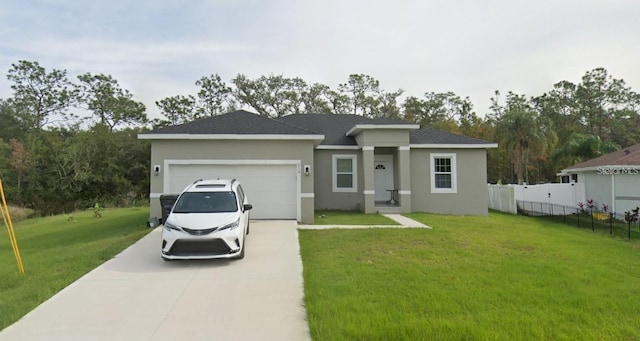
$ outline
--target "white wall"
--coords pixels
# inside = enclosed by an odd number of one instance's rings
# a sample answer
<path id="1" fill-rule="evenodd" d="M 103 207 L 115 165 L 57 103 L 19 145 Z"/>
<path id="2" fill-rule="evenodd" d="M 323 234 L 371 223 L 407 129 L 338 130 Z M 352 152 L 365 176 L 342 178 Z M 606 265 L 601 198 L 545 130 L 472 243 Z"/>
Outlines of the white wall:
<path id="1" fill-rule="evenodd" d="M 586 198 L 595 200 L 598 204 L 598 208 L 602 208 L 602 204 L 608 205 L 610 210 L 615 212 L 621 214 L 634 208 L 640 206 L 640 175 L 634 174 L 618 174 L 614 175 L 608 174 L 599 174 L 596 172 L 583 172 L 578 174 L 578 180 L 585 183 L 587 187 Z"/>
<path id="2" fill-rule="evenodd" d="M 579 202 L 586 202 L 585 185 L 581 183 L 548 183 L 550 184 L 530 185 L 514 185 L 515 189 L 515 194 L 516 200 L 524 201 L 550 203 L 556 205 L 572 207 L 576 207 Z"/>
<path id="3" fill-rule="evenodd" d="M 579 202 L 586 202 L 585 187 L 583 183 L 548 183 L 550 184 L 530 185 L 489 185 L 489 208 L 516 214 L 516 200 L 523 201 L 548 203 L 555 205 L 571 207 L 575 208 Z"/>
<path id="4" fill-rule="evenodd" d="M 489 196 L 489 208 L 491 209 L 509 213 L 516 214 L 517 212 L 516 200 L 513 186 L 509 186 L 497 185 L 489 184 L 488 192 Z"/>
<path id="5" fill-rule="evenodd" d="M 640 175 L 617 175 L 614 180 L 615 188 L 614 196 L 615 194 L 615 211 L 620 214 L 640 206 Z"/>

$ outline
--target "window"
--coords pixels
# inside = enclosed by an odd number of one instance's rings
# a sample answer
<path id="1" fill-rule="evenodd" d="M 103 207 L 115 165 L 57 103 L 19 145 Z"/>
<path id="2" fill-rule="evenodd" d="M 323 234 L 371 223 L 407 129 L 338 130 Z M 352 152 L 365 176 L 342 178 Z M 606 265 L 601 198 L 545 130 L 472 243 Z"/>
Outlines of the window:
<path id="1" fill-rule="evenodd" d="M 235 212 L 238 210 L 235 193 L 230 191 L 228 192 L 186 192 L 181 195 L 176 204 L 173 213 L 210 213 Z"/>
<path id="2" fill-rule="evenodd" d="M 333 162 L 332 166 L 333 174 L 333 192 L 357 192 L 357 170 L 356 155 L 333 155 Z"/>
<path id="3" fill-rule="evenodd" d="M 239 204 L 242 205 L 244 204 L 244 200 L 245 196 L 242 188 L 239 184 L 237 188 L 237 189 L 239 200 Z"/>
<path id="4" fill-rule="evenodd" d="M 431 154 L 431 193 L 457 193 L 456 154 L 435 154 Z"/>

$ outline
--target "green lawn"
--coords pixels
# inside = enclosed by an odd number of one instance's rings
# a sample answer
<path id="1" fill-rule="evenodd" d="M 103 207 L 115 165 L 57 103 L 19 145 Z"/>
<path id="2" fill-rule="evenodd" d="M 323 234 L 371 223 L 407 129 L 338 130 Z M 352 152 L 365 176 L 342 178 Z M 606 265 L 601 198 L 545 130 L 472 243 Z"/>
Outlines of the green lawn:
<path id="1" fill-rule="evenodd" d="M 18 269 L 5 226 L 0 230 L 0 304 L 0 330 L 6 327 L 80 277 L 112 257 L 152 230 L 146 227 L 148 217 L 148 208 L 127 208 L 123 209 L 104 210 L 102 218 L 93 218 L 93 211 L 79 212 L 75 214 L 25 220 L 15 224 L 15 231 L 25 270 L 25 275 L 19 274 Z"/>
<path id="2" fill-rule="evenodd" d="M 398 225 L 398 223 L 380 214 L 365 214 L 361 212 L 353 211 L 329 210 L 320 210 L 315 212 L 315 217 L 314 224 L 317 225 Z"/>
<path id="3" fill-rule="evenodd" d="M 432 229 L 300 230 L 301 253 L 304 266 L 305 301 L 313 340 L 640 340 L 640 242 L 607 237 L 587 231 L 537 219 L 491 212 L 490 217 L 460 217 L 423 214 L 411 214 L 407 216 L 433 227 Z"/>

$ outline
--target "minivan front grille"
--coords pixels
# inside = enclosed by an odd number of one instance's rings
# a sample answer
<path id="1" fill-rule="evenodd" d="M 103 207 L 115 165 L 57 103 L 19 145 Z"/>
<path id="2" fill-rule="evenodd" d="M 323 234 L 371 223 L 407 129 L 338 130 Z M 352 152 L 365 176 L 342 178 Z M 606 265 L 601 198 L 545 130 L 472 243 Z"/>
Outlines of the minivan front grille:
<path id="1" fill-rule="evenodd" d="M 197 236 L 206 235 L 211 233 L 218 229 L 216 228 L 218 227 L 207 229 L 192 229 L 184 228 L 185 227 L 181 228 L 186 232 L 191 235 Z"/>
<path id="2" fill-rule="evenodd" d="M 231 253 L 231 250 L 225 242 L 221 239 L 211 239 L 207 240 L 177 240 L 174 244 L 169 252 L 170 255 L 181 256 L 215 255 L 222 255 Z"/>

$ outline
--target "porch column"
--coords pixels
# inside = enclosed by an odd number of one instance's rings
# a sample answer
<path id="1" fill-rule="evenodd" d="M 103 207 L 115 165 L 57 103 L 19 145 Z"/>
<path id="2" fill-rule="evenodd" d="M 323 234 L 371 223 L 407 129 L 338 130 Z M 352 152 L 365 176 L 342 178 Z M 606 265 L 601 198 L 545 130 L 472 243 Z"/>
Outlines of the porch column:
<path id="1" fill-rule="evenodd" d="M 364 213 L 376 213 L 375 204 L 374 170 L 374 146 L 363 146 L 362 148 L 363 160 L 362 169 L 364 184 L 363 188 L 364 200 Z"/>
<path id="2" fill-rule="evenodd" d="M 403 213 L 411 213 L 411 187 L 410 174 L 410 146 L 399 146 L 398 149 L 398 171 L 399 187 L 398 185 L 399 193 L 399 199 L 401 211 Z"/>

